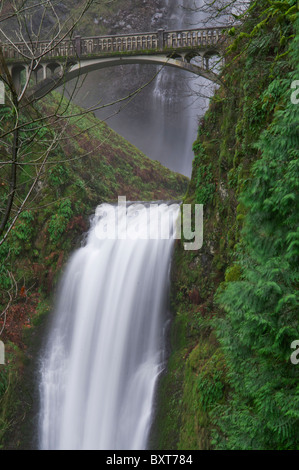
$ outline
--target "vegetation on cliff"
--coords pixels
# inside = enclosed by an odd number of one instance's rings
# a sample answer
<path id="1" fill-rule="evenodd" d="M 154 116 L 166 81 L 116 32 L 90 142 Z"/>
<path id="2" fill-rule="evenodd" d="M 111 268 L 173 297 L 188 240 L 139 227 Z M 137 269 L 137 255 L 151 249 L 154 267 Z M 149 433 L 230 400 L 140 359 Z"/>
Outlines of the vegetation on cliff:
<path id="1" fill-rule="evenodd" d="M 58 120 L 64 135 L 51 154 L 45 170 L 21 215 L 16 222 L 7 239 L 0 247 L 0 305 L 2 314 L 0 318 L 1 339 L 5 343 L 6 363 L 0 370 L 0 443 L 6 447 L 31 446 L 29 431 L 17 431 L 23 423 L 30 428 L 26 416 L 34 404 L 31 376 L 42 335 L 37 332 L 49 312 L 60 273 L 71 252 L 79 246 L 89 225 L 89 220 L 98 205 L 104 202 L 116 203 L 118 196 L 126 196 L 127 200 L 168 200 L 182 198 L 186 190 L 188 179 L 165 168 L 158 161 L 152 161 L 92 114 L 82 114 L 82 110 L 63 99 L 56 93 L 45 98 L 39 106 L 39 112 L 47 115 L 60 104 L 60 112 L 68 108 L 67 118 Z M 32 170 L 32 154 L 37 159 L 43 154 L 45 142 L 50 142 L 53 128 L 50 121 L 48 126 L 42 129 L 42 139 L 34 139 L 34 144 L 29 140 L 27 149 L 23 148 L 21 159 L 22 167 L 16 193 L 17 202 L 21 201 L 27 192 L 34 174 Z M 6 202 L 9 175 L 3 171 L 0 184 L 2 203 Z M 0 108 L 3 130 L 10 117 L 8 108 Z M 30 375 L 23 380 L 23 371 L 28 369 Z"/>
<path id="2" fill-rule="evenodd" d="M 234 27 L 230 32 L 232 39 L 223 73 L 224 85 L 217 91 L 199 128 L 198 138 L 194 144 L 193 172 L 185 202 L 204 204 L 204 245 L 200 252 L 185 252 L 179 243 L 174 258 L 172 298 L 174 321 L 171 337 L 172 348 L 167 375 L 161 380 L 160 405 L 155 432 L 161 448 L 196 449 L 299 449 L 298 388 L 299 367 L 290 361 L 292 341 L 299 339 L 298 322 L 298 190 L 299 106 L 292 96 L 294 89 L 290 86 L 298 77 L 298 31 L 297 6 L 295 1 L 254 1 L 239 30 Z"/>

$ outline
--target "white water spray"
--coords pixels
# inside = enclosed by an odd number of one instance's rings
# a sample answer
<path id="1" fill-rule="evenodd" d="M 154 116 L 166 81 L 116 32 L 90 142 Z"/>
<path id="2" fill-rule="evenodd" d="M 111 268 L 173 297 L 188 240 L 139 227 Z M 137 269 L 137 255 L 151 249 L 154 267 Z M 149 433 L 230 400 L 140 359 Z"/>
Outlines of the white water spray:
<path id="1" fill-rule="evenodd" d="M 163 368 L 163 331 L 166 319 L 170 262 L 174 237 L 173 229 L 170 239 L 142 239 L 143 230 L 138 231 L 141 236 L 134 239 L 100 240 L 96 235 L 102 220 L 95 216 L 85 245 L 74 254 L 69 263 L 62 284 L 56 314 L 46 349 L 41 361 L 39 436 L 41 449 L 54 449 L 81 450 L 85 449 L 124 450 L 141 450 L 146 448 L 152 417 L 154 394 L 158 376 Z M 169 224 L 169 212 L 172 206 L 164 204 L 157 207 L 162 225 Z M 144 211 L 140 224 L 147 228 L 149 209 Z M 109 205 L 112 217 L 118 207 Z"/>

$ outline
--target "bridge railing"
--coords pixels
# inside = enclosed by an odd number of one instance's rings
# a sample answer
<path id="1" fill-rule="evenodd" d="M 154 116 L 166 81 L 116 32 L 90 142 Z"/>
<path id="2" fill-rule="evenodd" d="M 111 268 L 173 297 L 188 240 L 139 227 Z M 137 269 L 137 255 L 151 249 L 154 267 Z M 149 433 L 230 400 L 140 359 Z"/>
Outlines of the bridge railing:
<path id="1" fill-rule="evenodd" d="M 109 36 L 85 37 L 82 38 L 78 36 L 72 39 L 59 40 L 51 42 L 47 41 L 40 41 L 32 46 L 25 43 L 1 44 L 4 57 L 8 59 L 22 59 L 44 55 L 48 58 L 71 57 L 78 56 L 82 57 L 90 55 L 113 52 L 123 52 L 170 49 L 216 45 L 222 37 L 221 28 L 210 28 L 208 29 L 198 29 L 175 31 L 169 31 L 159 30 L 158 32 L 140 33 L 127 35 L 125 34 Z"/>
<path id="2" fill-rule="evenodd" d="M 216 45 L 223 36 L 222 33 L 222 28 L 211 28 L 209 29 L 196 29 L 190 30 L 172 31 L 168 31 L 164 33 L 164 47 L 169 48 L 180 48 L 196 46 L 209 46 Z"/>
<path id="3" fill-rule="evenodd" d="M 4 57 L 8 59 L 23 59 L 45 55 L 50 58 L 59 57 L 66 57 L 75 55 L 75 48 L 74 41 L 69 39 L 61 41 L 54 41 L 50 44 L 49 41 L 40 41 L 35 44 L 19 43 L 17 42 L 12 45 L 10 44 L 0 44 L 1 46 Z"/>
<path id="4" fill-rule="evenodd" d="M 95 54 L 103 52 L 118 52 L 129 51 L 148 50 L 157 49 L 158 45 L 158 37 L 157 33 L 144 33 L 140 34 L 95 37 L 81 38 L 80 51 L 80 55 Z"/>

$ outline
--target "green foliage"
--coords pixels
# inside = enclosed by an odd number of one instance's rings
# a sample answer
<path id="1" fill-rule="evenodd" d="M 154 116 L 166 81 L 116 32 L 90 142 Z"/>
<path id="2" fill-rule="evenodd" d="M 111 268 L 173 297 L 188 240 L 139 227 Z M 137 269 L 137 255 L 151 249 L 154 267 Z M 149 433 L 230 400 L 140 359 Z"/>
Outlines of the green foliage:
<path id="1" fill-rule="evenodd" d="M 200 126 L 198 137 L 193 147 L 195 154 L 192 177 L 185 202 L 205 202 L 204 247 L 193 260 L 177 248 L 174 261 L 176 273 L 173 288 L 176 292 L 173 304 L 179 316 L 183 311 L 189 321 L 187 344 L 191 352 L 187 360 L 184 355 L 184 378 L 179 408 L 181 421 L 179 447 L 187 449 L 295 449 L 299 447 L 298 382 L 299 368 L 290 361 L 292 340 L 299 338 L 298 321 L 298 260 L 299 256 L 298 201 L 299 178 L 298 151 L 299 106 L 291 103 L 291 82 L 298 79 L 298 37 L 294 33 L 294 1 L 275 2 L 262 0 L 251 4 L 249 12 L 243 16 L 243 24 L 230 31 L 232 45 L 223 74 L 224 86 L 217 91 Z M 215 183 L 214 195 L 209 190 L 209 184 Z M 191 348 L 195 338 L 201 348 Z M 197 325 L 191 336 L 190 329 Z M 199 296 L 191 295 L 197 290 Z"/>
<path id="2" fill-rule="evenodd" d="M 221 371 L 217 370 L 212 373 L 210 377 L 202 376 L 199 377 L 198 384 L 199 398 L 199 402 L 201 406 L 204 411 L 208 411 L 210 407 L 214 406 L 214 404 L 222 399 L 223 395 L 224 386 L 223 381 L 223 375 Z"/>
<path id="3" fill-rule="evenodd" d="M 204 450 L 212 449 L 210 436 L 212 432 L 214 425 L 209 418 L 209 412 L 216 402 L 222 402 L 224 398 L 225 386 L 225 377 L 226 371 L 222 352 L 216 348 L 211 336 L 208 341 L 202 337 L 199 342 L 192 350 L 186 361 L 183 391 L 181 403 L 182 412 L 182 424 L 180 434 L 180 439 L 178 445 L 178 449 L 185 450 L 195 449 Z"/>
<path id="4" fill-rule="evenodd" d="M 273 19 L 275 26 L 281 29 L 281 38 L 284 37 L 284 26 L 289 24 L 295 21 L 297 16 L 297 0 L 284 0 L 280 2 L 269 0 L 261 0 L 252 2 L 247 12 L 248 13 L 253 15 L 254 19 L 257 15 L 257 21 L 250 25 L 248 21 L 249 26 L 247 31 L 241 31 L 237 36 L 235 28 L 229 29 L 229 34 L 236 37 L 228 49 L 228 53 L 235 51 L 243 44 L 241 48 L 241 54 L 250 47 L 254 47 L 257 53 L 259 53 L 267 43 L 269 37 L 269 26 L 273 26 Z M 256 48 L 257 44 L 256 40 L 258 40 L 259 50 Z M 283 41 L 279 44 L 283 46 Z"/>
<path id="5" fill-rule="evenodd" d="M 8 291 L 12 286 L 13 282 L 11 277 L 9 275 L 9 271 L 13 271 L 16 257 L 17 258 L 23 250 L 31 250 L 31 242 L 35 232 L 34 215 L 31 211 L 24 211 L 20 216 L 12 231 L 10 244 L 5 243 L 0 246 L 0 290 Z"/>
<path id="6" fill-rule="evenodd" d="M 0 267 L 0 289 L 4 289 L 2 290 L 7 291 L 10 289 L 11 285 L 11 280 L 8 274 L 7 269 L 7 264 L 10 252 L 9 251 L 9 247 L 4 245 L 5 246 L 0 246 L 0 258 L 1 262 Z"/>
<path id="7" fill-rule="evenodd" d="M 195 182 L 196 186 L 195 193 L 195 203 L 200 204 L 208 204 L 212 199 L 216 188 L 212 168 L 213 168 L 212 163 L 206 163 L 209 159 L 207 155 L 204 146 L 198 139 L 193 145 L 193 150 L 195 153 L 195 157 L 193 167 L 196 168 Z"/>
<path id="8" fill-rule="evenodd" d="M 212 167 L 211 163 L 207 165 L 200 165 L 197 172 L 196 193 L 196 203 L 205 205 L 211 201 L 215 192 L 215 183 L 213 178 Z"/>
<path id="9" fill-rule="evenodd" d="M 233 388 L 230 404 L 222 409 L 221 426 L 226 435 L 225 439 L 216 441 L 221 449 L 298 449 L 299 423 L 298 414 L 299 396 L 298 389 L 299 369 L 290 362 L 292 340 L 299 338 L 298 317 L 299 297 L 298 293 L 299 269 L 298 217 L 299 209 L 299 161 L 298 157 L 299 139 L 299 107 L 291 102 L 289 89 L 277 79 L 268 86 L 263 94 L 263 98 L 275 96 L 276 105 L 272 122 L 261 135 L 256 145 L 262 157 L 252 166 L 252 175 L 240 199 L 247 209 L 241 241 L 237 253 L 237 259 L 242 271 L 242 278 L 228 283 L 219 293 L 219 303 L 227 313 L 217 327 L 218 334 L 230 372 L 230 382 Z M 295 40 L 292 44 L 294 71 L 288 77 L 289 86 L 297 75 L 299 58 Z M 272 111 L 274 106 L 267 101 L 267 109 Z"/>
<path id="10" fill-rule="evenodd" d="M 73 215 L 72 204 L 70 199 L 63 199 L 60 203 L 55 214 L 51 218 L 49 224 L 48 231 L 50 236 L 50 240 L 55 243 L 57 243 L 63 233 L 64 233 L 68 223 Z"/>
<path id="11" fill-rule="evenodd" d="M 8 376 L 3 367 L 0 370 L 0 398 L 3 396 L 7 388 L 8 382 Z"/>
<path id="12" fill-rule="evenodd" d="M 70 175 L 70 173 L 66 165 L 60 164 L 61 165 L 56 165 L 52 168 L 49 169 L 48 176 L 49 183 L 56 187 L 59 186 L 59 187 L 65 185 L 68 181 L 68 179 Z"/>
<path id="13" fill-rule="evenodd" d="M 28 242 L 30 241 L 34 232 L 34 214 L 30 211 L 25 211 L 21 213 L 14 231 L 14 237 L 15 237 L 19 240 L 25 241 Z"/>
<path id="14" fill-rule="evenodd" d="M 240 266 L 236 265 L 233 265 L 226 270 L 225 275 L 225 280 L 226 282 L 230 282 L 239 280 L 241 273 Z"/>
<path id="15" fill-rule="evenodd" d="M 0 366 L 0 449 L 4 447 L 5 437 L 11 429 L 17 408 L 19 404 L 19 401 L 17 393 L 17 389 L 19 382 L 19 368 L 22 362 L 23 365 L 23 355 L 17 346 L 16 346 L 11 343 L 6 343 L 6 364 Z"/>

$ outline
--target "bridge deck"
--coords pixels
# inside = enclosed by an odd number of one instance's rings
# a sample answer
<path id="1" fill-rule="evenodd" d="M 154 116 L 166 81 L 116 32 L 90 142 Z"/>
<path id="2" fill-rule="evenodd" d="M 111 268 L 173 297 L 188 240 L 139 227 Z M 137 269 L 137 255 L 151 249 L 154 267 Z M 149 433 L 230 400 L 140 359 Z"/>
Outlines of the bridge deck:
<path id="1" fill-rule="evenodd" d="M 110 36 L 82 37 L 77 36 L 73 38 L 53 41 L 41 41 L 31 44 L 22 42 L 10 44 L 6 43 L 1 45 L 2 51 L 5 58 L 10 62 L 25 62 L 33 59 L 46 60 L 59 59 L 67 57 L 81 58 L 93 56 L 98 56 L 117 53 L 126 55 L 140 53 L 153 54 L 158 52 L 173 51 L 179 51 L 189 49 L 208 49 L 219 46 L 223 37 L 223 28 L 203 28 L 197 29 L 170 31 L 159 30 L 155 32 L 128 34 L 123 34 Z"/>

